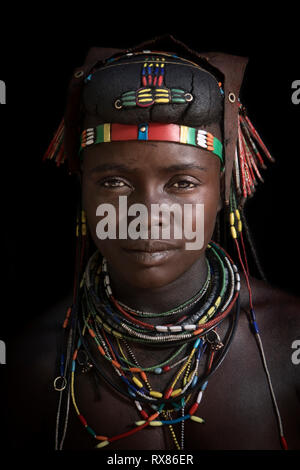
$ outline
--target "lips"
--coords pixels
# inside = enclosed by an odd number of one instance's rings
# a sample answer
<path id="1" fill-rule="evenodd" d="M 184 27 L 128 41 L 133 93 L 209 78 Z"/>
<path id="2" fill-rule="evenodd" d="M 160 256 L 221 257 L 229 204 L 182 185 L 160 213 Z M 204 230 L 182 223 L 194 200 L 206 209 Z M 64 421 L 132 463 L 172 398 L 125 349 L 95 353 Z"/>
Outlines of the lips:
<path id="1" fill-rule="evenodd" d="M 140 265 L 142 265 L 145 267 L 151 267 L 159 265 L 164 263 L 170 259 L 176 252 L 180 248 L 172 243 L 161 242 L 155 241 L 137 241 L 123 248 L 126 255 Z"/>
<path id="2" fill-rule="evenodd" d="M 156 242 L 150 241 L 141 241 L 137 242 L 131 244 L 133 245 L 124 246 L 123 249 L 126 251 L 144 252 L 149 253 L 161 252 L 180 249 L 179 248 L 179 247 L 173 244 L 164 242 L 154 241 Z"/>

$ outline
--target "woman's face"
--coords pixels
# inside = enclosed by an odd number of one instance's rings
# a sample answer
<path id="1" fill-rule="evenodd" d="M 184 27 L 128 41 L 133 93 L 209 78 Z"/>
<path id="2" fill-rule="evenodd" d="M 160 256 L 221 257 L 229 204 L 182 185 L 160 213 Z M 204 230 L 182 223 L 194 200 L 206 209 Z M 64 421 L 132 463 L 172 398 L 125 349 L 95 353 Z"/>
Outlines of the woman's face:
<path id="1" fill-rule="evenodd" d="M 92 237 L 97 247 L 114 271 L 128 284 L 138 288 L 154 288 L 166 285 L 177 279 L 193 265 L 205 251 L 214 230 L 216 215 L 220 206 L 220 163 L 218 158 L 210 152 L 187 145 L 164 142 L 134 142 L 117 142 L 101 144 L 84 151 L 83 164 L 83 206 L 86 212 L 88 224 Z M 204 236 L 203 243 L 197 247 L 193 240 L 186 238 L 184 224 L 188 224 L 188 219 L 183 216 L 180 223 L 182 230 L 182 239 L 174 238 L 174 213 L 170 210 L 170 236 L 167 240 L 161 231 L 158 239 L 151 239 L 151 228 L 167 227 L 168 220 L 161 216 L 151 218 L 152 204 L 166 204 L 168 208 L 174 204 L 181 209 L 183 215 L 186 206 L 193 207 L 189 228 L 193 230 L 201 230 Z M 127 203 L 121 215 L 123 227 L 138 219 L 139 213 L 130 216 L 127 212 L 132 204 L 143 204 L 148 213 L 146 230 L 148 239 L 132 239 L 126 230 L 128 238 L 118 239 L 120 222 L 119 211 L 119 196 Z M 96 215 L 97 207 L 103 204 L 109 204 L 115 208 L 116 239 L 99 239 L 96 232 L 98 223 L 107 217 L 107 212 L 102 212 L 102 216 Z M 203 204 L 204 220 L 200 217 L 201 211 L 196 214 L 196 204 Z M 207 129 L 219 138 L 218 128 Z M 186 243 L 191 243 L 192 249 L 186 249 Z"/>

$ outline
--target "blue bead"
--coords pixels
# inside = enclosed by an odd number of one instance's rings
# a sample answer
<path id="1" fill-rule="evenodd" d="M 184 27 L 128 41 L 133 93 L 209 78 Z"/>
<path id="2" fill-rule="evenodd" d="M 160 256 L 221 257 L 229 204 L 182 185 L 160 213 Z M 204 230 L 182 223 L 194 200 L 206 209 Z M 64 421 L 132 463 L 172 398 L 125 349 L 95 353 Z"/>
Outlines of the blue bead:
<path id="1" fill-rule="evenodd" d="M 146 123 L 142 124 L 141 123 L 138 127 L 138 140 L 148 140 L 148 124 Z"/>
<path id="2" fill-rule="evenodd" d="M 136 395 L 129 387 L 128 390 L 129 395 L 131 395 L 134 399 L 136 396 Z"/>
<path id="3" fill-rule="evenodd" d="M 206 383 L 205 381 L 201 388 L 202 392 L 203 391 L 206 389 L 208 382 L 207 380 Z"/>
<path id="4" fill-rule="evenodd" d="M 196 384 L 198 380 L 198 376 L 195 375 L 192 382 L 191 386 L 194 387 Z"/>
<path id="5" fill-rule="evenodd" d="M 154 373 L 159 375 L 160 374 L 162 373 L 162 368 L 159 367 L 155 369 L 154 372 Z"/>

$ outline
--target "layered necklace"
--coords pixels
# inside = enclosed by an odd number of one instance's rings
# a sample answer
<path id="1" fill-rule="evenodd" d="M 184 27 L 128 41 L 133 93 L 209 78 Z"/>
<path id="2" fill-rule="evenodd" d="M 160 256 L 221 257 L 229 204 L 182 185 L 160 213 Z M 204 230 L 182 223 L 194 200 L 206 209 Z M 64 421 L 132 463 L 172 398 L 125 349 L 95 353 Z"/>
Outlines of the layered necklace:
<path id="1" fill-rule="evenodd" d="M 210 377 L 217 369 L 224 359 L 232 341 L 238 321 L 239 307 L 240 276 L 237 268 L 227 253 L 217 243 L 211 242 L 206 249 L 207 278 L 197 293 L 185 302 L 168 311 L 159 313 L 136 310 L 117 300 L 113 294 L 106 260 L 97 250 L 88 261 L 80 286 L 80 301 L 78 309 L 69 308 L 63 325 L 65 340 L 60 356 L 60 376 L 56 377 L 55 388 L 61 392 L 66 392 L 64 401 L 61 393 L 58 410 L 56 432 L 56 449 L 62 449 L 66 433 L 70 401 L 72 402 L 77 415 L 86 431 L 95 439 L 95 448 L 101 448 L 141 431 L 147 427 L 166 426 L 170 430 L 176 449 L 184 449 L 184 425 L 187 420 L 200 424 L 205 421 L 198 414 L 198 409 Z M 113 436 L 108 436 L 104 429 L 94 430 L 89 424 L 79 408 L 76 389 L 76 376 L 79 368 L 86 371 L 92 368 L 115 390 L 122 394 L 137 411 L 137 419 L 130 430 Z M 134 352 L 134 347 L 137 343 L 147 352 L 147 347 L 156 348 L 163 353 L 166 348 L 172 349 L 160 363 L 143 366 Z M 230 316 L 228 332 L 221 339 L 217 330 L 220 324 Z M 150 384 L 153 377 L 164 376 L 168 385 L 154 388 Z M 180 422 L 180 435 L 176 435 L 174 426 Z M 109 368 L 103 366 L 103 361 L 107 363 Z M 150 319 L 155 319 L 156 324 L 152 324 Z M 99 423 L 100 429 L 104 423 Z"/>

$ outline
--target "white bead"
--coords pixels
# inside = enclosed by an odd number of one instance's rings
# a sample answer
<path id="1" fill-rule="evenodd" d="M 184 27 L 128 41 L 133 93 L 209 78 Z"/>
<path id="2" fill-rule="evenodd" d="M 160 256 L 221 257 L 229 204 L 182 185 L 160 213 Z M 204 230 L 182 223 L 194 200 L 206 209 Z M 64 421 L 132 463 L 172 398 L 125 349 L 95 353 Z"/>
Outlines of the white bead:
<path id="1" fill-rule="evenodd" d="M 112 291 L 110 286 L 107 286 L 107 290 L 109 295 L 112 295 Z"/>
<path id="2" fill-rule="evenodd" d="M 183 328 L 187 331 L 192 331 L 196 330 L 196 325 L 184 325 L 184 326 Z"/>
<path id="3" fill-rule="evenodd" d="M 141 411 L 142 409 L 141 404 L 140 406 L 140 402 L 136 401 L 135 400 L 135 404 L 138 410 Z"/>
<path id="4" fill-rule="evenodd" d="M 169 329 L 171 332 L 175 332 L 182 331 L 182 327 L 180 326 L 170 326 Z"/>
<path id="5" fill-rule="evenodd" d="M 203 391 L 200 391 L 197 397 L 196 403 L 197 401 L 198 405 L 201 401 L 203 395 Z"/>
<path id="6" fill-rule="evenodd" d="M 168 331 L 168 327 L 166 326 L 157 326 L 155 327 L 157 331 L 163 332 L 167 332 Z"/>
<path id="7" fill-rule="evenodd" d="M 197 139 L 197 144 L 200 146 L 207 148 L 207 146 L 206 141 L 205 141 L 201 139 Z"/>
<path id="8" fill-rule="evenodd" d="M 240 291 L 240 282 L 237 282 L 235 289 L 236 291 Z"/>

